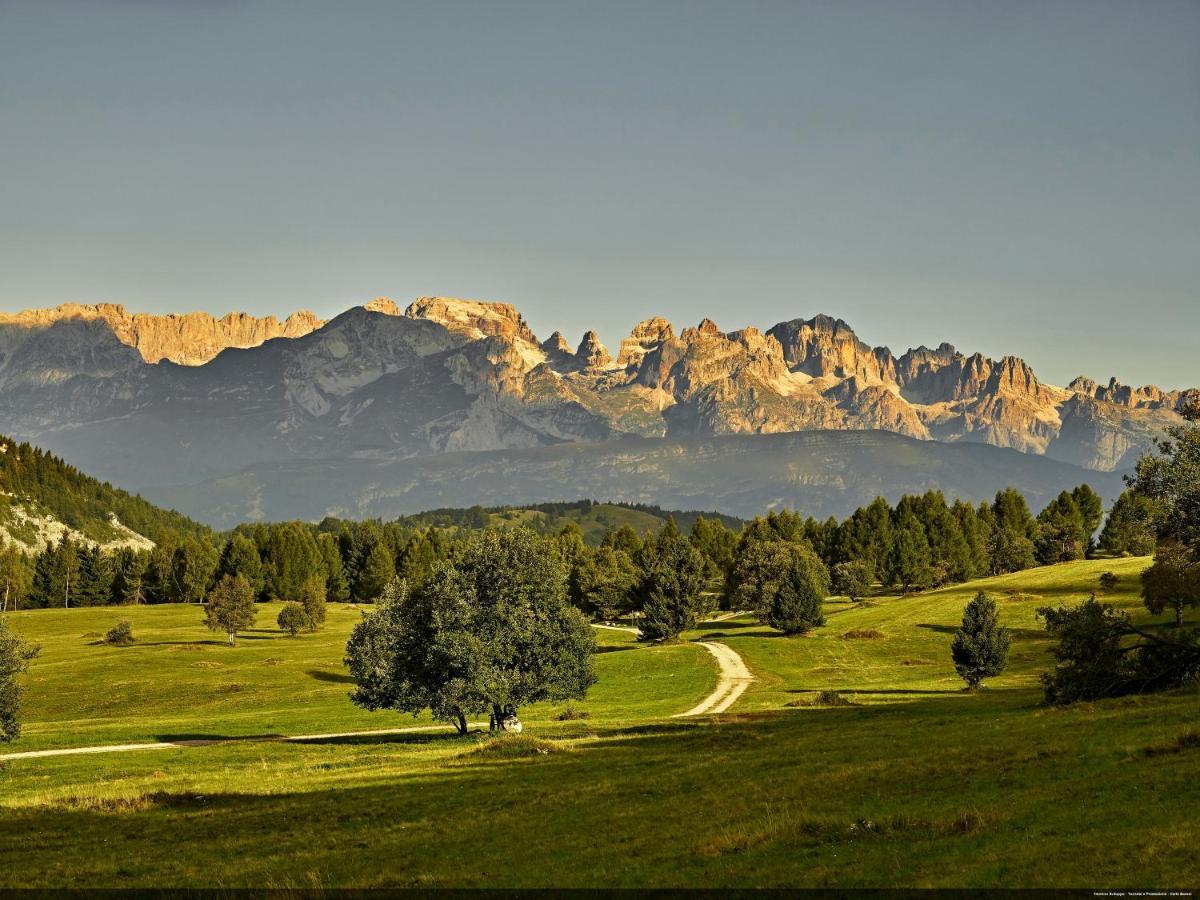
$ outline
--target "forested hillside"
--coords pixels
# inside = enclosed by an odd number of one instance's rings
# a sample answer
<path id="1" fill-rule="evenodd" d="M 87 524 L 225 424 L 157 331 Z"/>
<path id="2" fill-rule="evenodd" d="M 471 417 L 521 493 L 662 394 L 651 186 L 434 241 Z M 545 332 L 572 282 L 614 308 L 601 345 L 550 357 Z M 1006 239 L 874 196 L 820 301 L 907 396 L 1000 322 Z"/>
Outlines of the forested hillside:
<path id="1" fill-rule="evenodd" d="M 397 524 L 411 528 L 440 527 L 482 528 L 491 526 L 522 525 L 542 534 L 554 533 L 569 523 L 577 524 L 588 544 L 599 544 L 605 533 L 627 525 L 639 533 L 660 528 L 671 518 L 681 530 L 690 530 L 699 518 L 718 520 L 727 527 L 738 530 L 744 521 L 735 517 L 708 511 L 665 510 L 658 506 L 635 503 L 601 503 L 589 499 L 570 502 L 544 503 L 527 506 L 502 506 L 436 509 L 397 518 Z"/>
<path id="2" fill-rule="evenodd" d="M 77 533 L 86 541 L 100 544 L 143 543 L 130 536 L 130 532 L 155 544 L 174 541 L 186 536 L 207 541 L 212 538 L 211 530 L 179 513 L 157 507 L 142 498 L 91 477 L 41 449 L 0 436 L 0 528 L 15 541 L 34 550 L 39 549 L 38 520 L 52 520 Z"/>

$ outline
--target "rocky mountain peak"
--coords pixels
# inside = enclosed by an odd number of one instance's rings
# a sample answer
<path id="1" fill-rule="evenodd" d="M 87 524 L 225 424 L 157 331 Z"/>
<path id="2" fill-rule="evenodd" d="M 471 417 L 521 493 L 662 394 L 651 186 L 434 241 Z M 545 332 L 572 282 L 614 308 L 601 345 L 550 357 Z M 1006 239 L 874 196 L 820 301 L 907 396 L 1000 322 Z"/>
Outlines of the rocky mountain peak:
<path id="1" fill-rule="evenodd" d="M 610 353 L 600 340 L 598 334 L 592 330 L 588 330 L 584 335 L 574 355 L 577 362 L 589 369 L 601 369 L 610 366 L 613 360 Z"/>
<path id="2" fill-rule="evenodd" d="M 573 355 L 572 349 L 561 332 L 556 330 L 550 337 L 541 343 L 541 349 L 548 354 L 556 354 Z"/>
<path id="3" fill-rule="evenodd" d="M 858 377 L 870 382 L 890 381 L 893 376 L 891 354 L 884 348 L 875 349 L 864 343 L 844 321 L 819 313 L 810 320 L 796 319 L 774 325 L 767 333 L 778 341 L 782 349 L 785 361 L 790 369 L 817 378 L 833 377 L 837 378 Z"/>
<path id="4" fill-rule="evenodd" d="M 394 301 L 387 297 L 378 297 L 363 304 L 363 308 L 369 311 L 394 316 L 398 316 L 402 315 L 401 309 Z"/>
<path id="5" fill-rule="evenodd" d="M 439 323 L 452 332 L 472 340 L 477 340 L 486 337 L 498 337 L 513 343 L 520 341 L 540 348 L 538 340 L 514 306 L 510 304 L 439 297 L 423 297 L 417 299 L 406 308 L 404 315 L 409 318 L 430 320 Z"/>
<path id="6" fill-rule="evenodd" d="M 672 324 L 663 317 L 652 317 L 641 322 L 634 327 L 628 338 L 622 340 L 617 359 L 618 365 L 626 368 L 638 366 L 647 353 L 665 342 L 675 339 Z"/>

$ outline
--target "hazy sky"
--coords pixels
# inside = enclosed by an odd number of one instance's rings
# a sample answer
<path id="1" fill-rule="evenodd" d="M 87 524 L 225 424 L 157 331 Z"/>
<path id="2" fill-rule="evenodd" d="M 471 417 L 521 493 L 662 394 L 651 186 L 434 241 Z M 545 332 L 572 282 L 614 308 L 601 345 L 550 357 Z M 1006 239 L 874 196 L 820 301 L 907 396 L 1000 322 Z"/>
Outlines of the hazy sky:
<path id="1" fill-rule="evenodd" d="M 1171 387 L 1200 383 L 1200 2 L 782 2 L 667 0 L 572 2 L 262 2 L 230 0 L 0 0 L 0 309 L 111 299 L 136 310 L 277 313 L 305 306 L 325 316 L 372 297 L 435 294 L 513 301 L 542 337 L 559 327 L 574 341 L 590 326 L 612 345 L 640 318 L 661 313 L 682 327 L 710 315 L 726 330 L 824 312 L 847 319 L 865 340 L 894 348 L 948 340 L 965 350 L 1024 355 L 1045 380 L 1062 383 L 1079 373 Z"/>

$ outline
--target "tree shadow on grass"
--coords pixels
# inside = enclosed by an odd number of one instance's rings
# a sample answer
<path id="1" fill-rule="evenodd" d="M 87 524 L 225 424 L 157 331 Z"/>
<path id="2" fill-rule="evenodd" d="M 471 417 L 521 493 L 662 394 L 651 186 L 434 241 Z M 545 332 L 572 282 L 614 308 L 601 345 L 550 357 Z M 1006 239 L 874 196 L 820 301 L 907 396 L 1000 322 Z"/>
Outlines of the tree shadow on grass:
<path id="1" fill-rule="evenodd" d="M 153 647 L 158 646 L 189 647 L 214 646 L 229 646 L 226 640 L 209 639 L 209 640 L 177 641 L 144 641 L 136 640 L 131 646 Z"/>
<path id="2" fill-rule="evenodd" d="M 288 739 L 286 743 L 305 745 L 334 745 L 341 746 L 394 744 L 415 745 L 438 743 L 470 737 L 473 732 L 462 736 L 448 724 L 444 731 L 411 732 L 405 733 L 347 735 L 323 738 Z"/>
<path id="3" fill-rule="evenodd" d="M 598 654 L 626 651 L 637 649 L 638 645 L 631 644 L 627 645 L 612 645 L 598 646 L 594 652 Z"/>
<path id="4" fill-rule="evenodd" d="M 1008 627 L 1008 631 L 1011 636 L 1026 639 L 1046 638 L 1048 633 L 1041 629 L 1019 628 Z M 958 626 L 921 623 L 916 627 L 944 634 L 954 634 L 959 630 Z"/>
<path id="5" fill-rule="evenodd" d="M 285 736 L 277 733 L 270 733 L 246 735 L 227 735 L 208 733 L 179 733 L 177 734 L 163 734 L 155 735 L 155 740 L 165 743 L 179 743 L 199 745 L 240 742 L 256 742 L 279 741 L 284 740 Z"/>
<path id="6" fill-rule="evenodd" d="M 843 687 L 839 688 L 799 688 L 789 689 L 787 693 L 798 694 L 818 693 L 826 691 L 844 694 L 882 695 L 937 695 L 960 694 L 964 692 L 961 688 L 943 689 L 868 689 L 853 687 Z"/>
<path id="7" fill-rule="evenodd" d="M 731 629 L 757 628 L 762 627 L 759 623 L 751 622 L 740 622 L 732 619 L 728 620 L 701 622 L 694 626 L 693 630 L 700 631 L 707 631 Z"/>
<path id="8" fill-rule="evenodd" d="M 330 683 L 351 684 L 355 683 L 353 677 L 345 673 L 331 672 L 320 670 L 308 670 L 306 674 L 315 679 L 321 681 Z"/>

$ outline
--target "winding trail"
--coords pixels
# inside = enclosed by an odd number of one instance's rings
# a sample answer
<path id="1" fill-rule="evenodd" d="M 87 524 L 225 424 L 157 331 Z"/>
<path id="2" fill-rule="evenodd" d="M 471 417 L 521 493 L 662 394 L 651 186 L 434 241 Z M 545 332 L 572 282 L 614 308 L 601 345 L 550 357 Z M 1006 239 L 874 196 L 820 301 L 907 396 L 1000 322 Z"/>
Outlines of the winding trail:
<path id="1" fill-rule="evenodd" d="M 719 668 L 719 675 L 717 687 L 696 706 L 684 712 L 676 714 L 671 718 L 691 717 L 725 712 L 740 698 L 754 678 L 740 655 L 726 644 L 713 641 L 697 641 L 716 658 Z M 637 636 L 640 632 L 636 627 L 593 624 L 594 628 L 632 633 Z M 713 622 L 725 621 L 739 615 L 739 611 L 731 611 L 707 620 Z"/>
<path id="2" fill-rule="evenodd" d="M 717 714 L 727 711 L 747 688 L 754 678 L 740 655 L 726 644 L 710 641 L 700 641 L 700 645 L 704 647 L 717 659 L 720 671 L 717 687 L 696 706 L 687 711 L 677 714 L 672 718 L 690 717 L 708 714 Z"/>
<path id="3" fill-rule="evenodd" d="M 0 754 L 0 762 L 64 756 L 193 748 L 232 743 L 303 743 L 367 737 L 443 731 L 447 726 L 432 725 L 401 728 L 300 735 L 264 735 L 220 737 L 47 749 Z M 731 648 L 724 644 L 712 641 L 698 641 L 702 646 L 716 658 L 720 670 L 717 687 L 696 706 L 672 717 L 677 718 L 722 713 L 729 709 L 754 679 L 743 659 Z M 594 628 L 638 634 L 636 627 L 593 624 Z M 484 727 L 487 723 L 469 723 L 469 727 Z M 734 614 L 709 621 L 720 621 Z"/>

